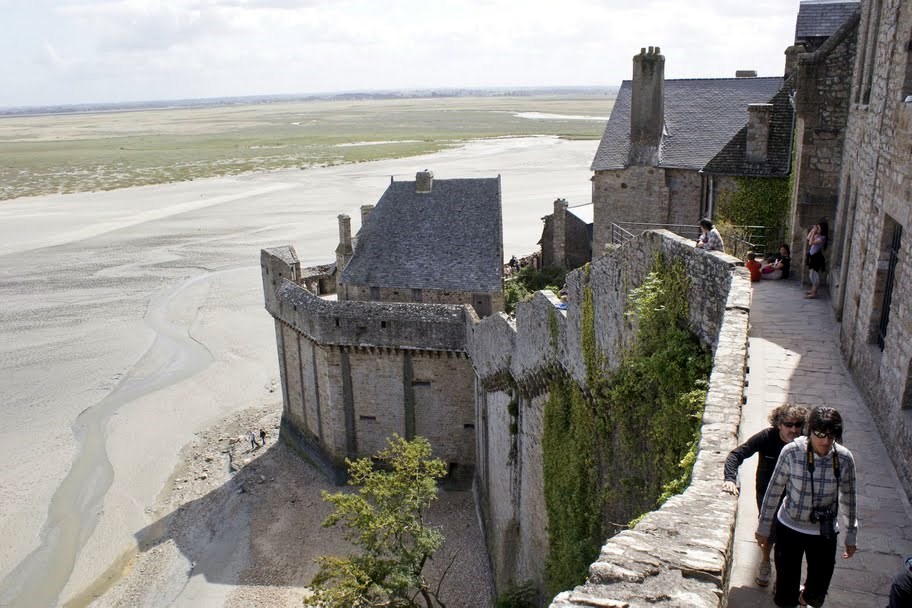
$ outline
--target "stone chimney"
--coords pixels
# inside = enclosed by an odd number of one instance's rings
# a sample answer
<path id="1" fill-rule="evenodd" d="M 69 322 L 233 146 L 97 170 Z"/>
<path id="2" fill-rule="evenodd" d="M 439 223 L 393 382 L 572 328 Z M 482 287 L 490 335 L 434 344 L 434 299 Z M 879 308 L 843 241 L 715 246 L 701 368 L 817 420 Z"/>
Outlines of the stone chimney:
<path id="1" fill-rule="evenodd" d="M 552 218 L 552 264 L 556 267 L 564 267 L 566 258 L 566 218 L 568 207 L 568 203 L 564 198 L 559 198 L 554 201 L 553 206 L 554 210 Z"/>
<path id="2" fill-rule="evenodd" d="M 757 71 L 753 70 L 736 70 L 735 77 L 738 78 L 757 78 Z"/>
<path id="3" fill-rule="evenodd" d="M 361 213 L 361 224 L 362 228 L 366 223 L 370 214 L 373 210 L 375 206 L 367 204 L 369 205 L 362 205 L 360 209 Z"/>
<path id="4" fill-rule="evenodd" d="M 429 193 L 432 191 L 433 183 L 433 172 L 427 170 L 416 172 L 416 193 Z"/>
<path id="5" fill-rule="evenodd" d="M 664 123 L 664 68 L 665 58 L 660 53 L 660 47 L 642 48 L 640 54 L 633 57 L 633 70 L 631 100 L 630 164 L 641 165 L 658 164 L 658 151 L 662 138 Z"/>
<path id="6" fill-rule="evenodd" d="M 755 163 L 765 162 L 767 159 L 769 132 L 771 113 L 773 108 L 773 104 L 749 104 L 748 109 L 748 120 L 746 142 L 746 157 L 748 162 Z"/>
<path id="7" fill-rule="evenodd" d="M 785 51 L 785 58 L 786 56 L 784 75 L 787 78 L 798 68 L 798 59 L 799 55 L 806 52 L 806 47 L 802 44 L 796 44 L 788 47 Z"/>
<path id="8" fill-rule="evenodd" d="M 341 298 L 342 292 L 342 287 L 339 282 L 342 272 L 347 264 L 351 259 L 353 254 L 351 224 L 350 216 L 343 214 L 338 215 L 339 235 L 339 244 L 336 250 L 336 258 L 337 268 L 336 272 L 337 292 Z"/>

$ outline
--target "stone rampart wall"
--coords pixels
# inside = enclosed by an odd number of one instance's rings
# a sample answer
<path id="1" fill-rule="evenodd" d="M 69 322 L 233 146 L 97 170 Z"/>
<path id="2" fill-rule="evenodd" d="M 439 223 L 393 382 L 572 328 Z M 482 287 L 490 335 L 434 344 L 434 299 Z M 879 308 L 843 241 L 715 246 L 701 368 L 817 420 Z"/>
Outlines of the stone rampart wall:
<path id="1" fill-rule="evenodd" d="M 454 291 L 435 289 L 428 289 L 414 290 L 407 288 L 380 287 L 375 289 L 367 286 L 345 284 L 343 288 L 345 301 L 358 301 L 399 302 L 432 304 L 461 305 L 474 306 L 475 298 L 480 295 L 490 296 L 492 311 L 502 311 L 504 307 L 503 292 L 484 294 L 462 291 Z M 415 290 L 420 294 L 414 294 Z"/>
<path id="2" fill-rule="evenodd" d="M 436 455 L 448 462 L 453 480 L 471 478 L 475 462 L 474 372 L 465 352 L 467 322 L 478 321 L 474 311 L 465 306 L 341 301 L 320 298 L 291 280 L 295 261 L 286 248 L 262 252 L 262 260 L 266 307 L 276 320 L 277 343 L 284 405 L 281 436 L 338 481 L 344 480 L 344 459 L 372 455 L 385 446 L 386 438 L 395 433 L 405 437 L 424 435 L 432 443 Z"/>
<path id="3" fill-rule="evenodd" d="M 588 274 L 584 268 L 567 275 L 568 310 L 556 310 L 554 294 L 540 292 L 517 306 L 515 322 L 499 314 L 470 325 L 467 348 L 479 380 L 476 414 L 482 431 L 477 434 L 479 461 L 476 480 L 489 549 L 498 585 L 531 579 L 542 585 L 547 547 L 547 521 L 541 465 L 542 418 L 548 383 L 556 369 L 571 376 L 585 390 L 585 364 L 582 352 L 582 303 L 587 282 L 592 292 L 597 348 L 607 357 L 609 368 L 619 363 L 618 354 L 636 332 L 624 315 L 627 294 L 642 282 L 660 252 L 668 263 L 680 259 L 692 281 L 689 297 L 692 329 L 715 351 L 715 361 L 702 432 L 701 446 L 691 488 L 645 519 L 636 529 L 609 539 L 600 561 L 593 565 L 591 584 L 557 598 L 555 605 L 570 606 L 590 593 L 600 601 L 640 599 L 640 592 L 626 587 L 623 579 L 611 580 L 603 574 L 612 562 L 614 547 L 622 547 L 633 533 L 644 555 L 665 555 L 666 559 L 645 563 L 636 551 L 617 559 L 616 568 L 639 578 L 645 589 L 661 588 L 674 577 L 689 579 L 676 587 L 683 590 L 698 588 L 697 596 L 685 594 L 675 606 L 721 606 L 736 504 L 718 492 L 725 456 L 736 444 L 743 384 L 750 285 L 745 270 L 736 268 L 736 259 L 695 249 L 691 242 L 665 231 L 650 231 L 591 263 Z M 516 421 L 507 411 L 513 389 L 519 396 Z M 680 517 L 682 512 L 702 523 L 696 527 Z M 517 433 L 509 433 L 512 422 Z"/>

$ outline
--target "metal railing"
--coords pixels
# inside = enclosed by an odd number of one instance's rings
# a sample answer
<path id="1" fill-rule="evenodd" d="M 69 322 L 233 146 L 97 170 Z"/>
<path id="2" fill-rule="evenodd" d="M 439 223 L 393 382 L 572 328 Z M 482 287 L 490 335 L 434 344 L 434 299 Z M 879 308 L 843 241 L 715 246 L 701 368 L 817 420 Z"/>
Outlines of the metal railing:
<path id="1" fill-rule="evenodd" d="M 611 223 L 611 243 L 614 245 L 620 245 L 632 239 L 635 235 L 615 223 Z"/>
<path id="2" fill-rule="evenodd" d="M 764 253 L 772 247 L 769 243 L 766 226 L 738 225 L 723 225 L 720 230 L 722 234 L 726 253 L 744 260 L 748 253 L 754 251 Z M 664 229 L 688 239 L 697 240 L 701 233 L 699 225 L 634 222 L 617 222 L 611 224 L 611 243 L 617 245 L 624 243 L 643 231 L 653 229 Z"/>

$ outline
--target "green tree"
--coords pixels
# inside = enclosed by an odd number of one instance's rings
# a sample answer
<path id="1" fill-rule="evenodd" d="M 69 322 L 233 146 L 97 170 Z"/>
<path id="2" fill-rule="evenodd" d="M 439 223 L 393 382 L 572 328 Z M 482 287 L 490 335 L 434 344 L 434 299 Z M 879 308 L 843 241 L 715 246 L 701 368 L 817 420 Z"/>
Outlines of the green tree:
<path id="1" fill-rule="evenodd" d="M 311 584 L 315 594 L 306 603 L 326 608 L 362 608 L 377 607 L 402 608 L 422 607 L 429 608 L 445 606 L 438 596 L 442 575 L 434 589 L 422 573 L 425 566 L 445 540 L 440 530 L 426 524 L 425 512 L 437 496 L 437 481 L 447 473 L 443 460 L 431 458 L 431 445 L 424 437 L 409 441 L 395 434 L 374 459 L 346 460 L 349 470 L 349 484 L 358 488 L 357 492 L 322 493 L 323 499 L 333 504 L 336 510 L 322 523 L 324 527 L 342 525 L 345 538 L 361 550 L 347 557 L 323 556 L 317 559 L 320 569 Z"/>

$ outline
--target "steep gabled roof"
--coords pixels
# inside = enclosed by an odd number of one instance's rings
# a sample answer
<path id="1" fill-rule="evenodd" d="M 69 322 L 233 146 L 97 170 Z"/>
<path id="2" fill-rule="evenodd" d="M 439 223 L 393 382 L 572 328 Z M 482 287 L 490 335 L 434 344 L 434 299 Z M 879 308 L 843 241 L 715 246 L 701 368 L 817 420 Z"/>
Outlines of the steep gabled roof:
<path id="1" fill-rule="evenodd" d="M 763 77 L 755 78 L 693 79 L 665 80 L 664 89 L 665 132 L 660 153 L 659 167 L 699 170 L 717 154 L 747 122 L 747 106 L 752 103 L 767 103 L 783 85 L 783 77 Z M 631 94 L 631 81 L 623 81 L 621 88 L 591 167 L 593 171 L 622 169 L 628 166 Z"/>
<path id="2" fill-rule="evenodd" d="M 468 179 L 435 179 L 430 193 L 416 193 L 416 181 L 403 181 L 391 183 L 359 232 L 358 241 L 351 260 L 342 272 L 341 279 L 345 284 L 420 289 L 439 289 L 488 293 L 502 291 L 502 235 L 500 177 Z"/>
<path id="3" fill-rule="evenodd" d="M 793 110 L 789 96 L 792 90 L 792 85 L 790 80 L 781 90 L 767 102 L 773 106 L 770 118 L 767 159 L 764 163 L 752 163 L 747 161 L 746 152 L 746 144 L 747 126 L 742 127 L 738 132 L 705 167 L 704 171 L 709 174 L 767 177 L 783 177 L 789 174 L 793 119 Z"/>
<path id="4" fill-rule="evenodd" d="M 831 36 L 858 9 L 859 1 L 802 1 L 800 5 L 796 23 L 795 42 L 816 38 L 825 38 Z"/>

